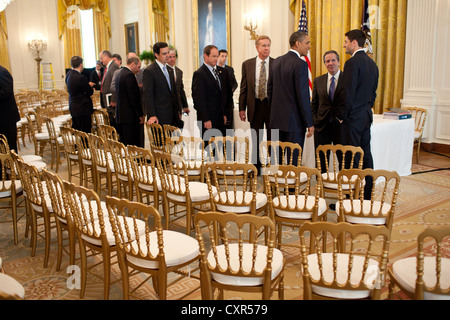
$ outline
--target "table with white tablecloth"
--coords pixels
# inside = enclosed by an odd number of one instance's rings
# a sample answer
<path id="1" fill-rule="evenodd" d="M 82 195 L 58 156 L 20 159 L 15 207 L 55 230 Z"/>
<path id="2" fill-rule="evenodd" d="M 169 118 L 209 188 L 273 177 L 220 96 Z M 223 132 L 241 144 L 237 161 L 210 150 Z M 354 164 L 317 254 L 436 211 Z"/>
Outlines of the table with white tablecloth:
<path id="1" fill-rule="evenodd" d="M 414 119 L 397 120 L 383 119 L 383 115 L 374 115 L 374 121 L 371 130 L 372 138 L 371 143 L 372 153 L 374 164 L 374 169 L 382 169 L 390 171 L 395 171 L 401 176 L 406 176 L 411 175 L 412 159 L 414 139 Z M 189 116 L 183 116 L 184 124 L 184 131 L 183 135 L 191 135 L 200 137 L 201 133 L 197 121 L 197 115 L 192 103 L 192 99 L 188 99 L 191 112 Z M 249 122 L 242 122 L 239 117 L 239 111 L 237 105 L 234 110 L 234 124 L 235 134 L 239 136 L 246 136 L 250 138 L 250 159 L 252 159 L 253 151 L 251 140 L 251 132 Z M 315 167 L 315 156 L 314 137 L 306 138 L 303 150 L 302 165 L 309 167 Z"/>

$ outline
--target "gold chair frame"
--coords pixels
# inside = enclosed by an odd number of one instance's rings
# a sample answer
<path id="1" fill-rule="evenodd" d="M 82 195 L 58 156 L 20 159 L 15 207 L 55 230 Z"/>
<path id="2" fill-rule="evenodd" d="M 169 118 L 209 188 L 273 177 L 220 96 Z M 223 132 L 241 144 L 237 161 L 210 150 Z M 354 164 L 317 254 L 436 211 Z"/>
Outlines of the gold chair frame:
<path id="1" fill-rule="evenodd" d="M 411 106 L 409 107 L 403 107 L 403 109 L 408 110 L 411 112 L 412 116 L 415 120 L 415 130 L 419 135 L 418 137 L 414 139 L 415 144 L 417 144 L 416 163 L 419 163 L 419 157 L 421 144 L 422 140 L 423 132 L 427 116 L 427 109 L 423 108 L 415 107 Z"/>

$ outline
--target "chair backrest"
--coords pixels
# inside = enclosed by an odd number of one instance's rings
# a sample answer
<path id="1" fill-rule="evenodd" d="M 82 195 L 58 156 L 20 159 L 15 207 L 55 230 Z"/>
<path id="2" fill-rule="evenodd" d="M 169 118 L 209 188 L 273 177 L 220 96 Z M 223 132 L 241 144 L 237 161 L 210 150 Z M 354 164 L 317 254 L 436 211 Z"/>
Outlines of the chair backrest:
<path id="1" fill-rule="evenodd" d="M 250 206 L 252 214 L 256 214 L 257 180 L 257 170 L 255 166 L 251 164 L 239 163 L 207 163 L 205 166 L 206 178 L 211 200 L 213 206 L 233 206 L 235 207 Z M 215 190 L 220 192 L 217 196 Z M 226 173 L 226 178 L 221 177 Z"/>
<path id="2" fill-rule="evenodd" d="M 110 125 L 109 119 L 107 114 L 101 110 L 94 110 L 92 117 L 95 121 L 96 126 L 98 127 L 101 125 Z"/>
<path id="3" fill-rule="evenodd" d="M 198 137 L 187 137 L 181 136 L 179 137 L 173 137 L 167 140 L 167 152 L 182 158 L 189 170 L 203 170 L 204 163 L 205 159 L 205 143 L 203 139 Z"/>
<path id="4" fill-rule="evenodd" d="M 51 208 L 51 203 L 47 203 L 48 199 L 44 190 L 43 181 L 44 183 L 42 176 L 35 166 L 26 163 L 18 159 L 18 167 L 20 174 L 22 186 L 27 198 L 33 207 L 33 208 L 41 211 L 46 209 L 50 206 Z"/>
<path id="5" fill-rule="evenodd" d="M 263 278 L 265 283 L 270 283 L 271 277 L 275 238 L 275 226 L 273 221 L 269 217 L 265 217 L 246 214 L 242 214 L 215 212 L 199 212 L 195 218 L 196 233 L 200 248 L 200 260 L 201 270 L 217 274 L 228 275 L 239 277 L 254 277 Z M 263 261 L 256 261 L 259 246 L 267 246 L 267 252 Z M 261 233 L 264 237 L 258 237 Z"/>
<path id="6" fill-rule="evenodd" d="M 166 141 L 172 138 L 173 137 L 180 137 L 182 133 L 180 128 L 171 125 L 165 124 L 164 123 L 163 128 L 165 139 Z"/>
<path id="7" fill-rule="evenodd" d="M 109 148 L 111 154 L 117 178 L 123 180 L 128 181 L 132 181 L 132 170 L 130 165 L 130 161 L 127 147 L 121 142 L 112 140 L 107 141 Z"/>
<path id="8" fill-rule="evenodd" d="M 88 134 L 89 144 L 89 145 L 91 152 L 92 159 L 97 167 L 101 167 L 107 169 L 105 170 L 110 170 L 110 167 L 108 159 L 109 144 L 102 137 L 92 134 Z"/>
<path id="9" fill-rule="evenodd" d="M 298 155 L 298 161 L 297 166 L 301 166 L 302 152 L 302 148 L 299 144 L 287 142 L 275 141 L 264 141 L 260 143 L 260 157 L 261 165 L 264 167 L 275 165 L 293 165 L 294 155 Z"/>
<path id="10" fill-rule="evenodd" d="M 116 244 L 120 250 L 124 252 L 126 256 L 157 262 L 160 270 L 166 268 L 164 248 L 163 229 L 159 212 L 153 206 L 118 198 L 106 196 L 106 204 L 112 228 L 115 238 Z M 145 232 L 142 231 L 138 225 L 142 224 L 145 220 Z M 129 239 L 133 239 L 132 243 Z"/>
<path id="11" fill-rule="evenodd" d="M 164 152 L 165 150 L 166 142 L 165 133 L 163 128 L 160 124 L 154 123 L 152 124 L 147 124 L 145 125 L 147 130 L 148 137 L 150 145 L 150 149 L 154 152 Z"/>
<path id="12" fill-rule="evenodd" d="M 407 106 L 409 107 L 402 107 L 403 109 L 408 110 L 411 112 L 412 116 L 415 120 L 415 131 L 419 132 L 422 134 L 425 124 L 427 116 L 427 110 L 428 109 L 411 106 Z"/>
<path id="13" fill-rule="evenodd" d="M 156 163 L 153 155 L 151 151 L 140 147 L 128 145 L 127 147 L 130 161 L 130 165 L 133 172 L 133 176 L 135 181 L 140 184 L 150 185 L 154 186 L 154 183 L 159 179 L 159 175 L 156 169 Z"/>
<path id="14" fill-rule="evenodd" d="M 49 135 L 50 140 L 52 141 L 56 141 L 58 137 L 56 131 L 54 123 L 52 119 L 48 117 L 43 117 L 43 120 L 47 128 L 47 131 Z"/>
<path id="15" fill-rule="evenodd" d="M 5 135 L 1 134 L 0 135 L 0 154 L 6 154 L 10 153 L 9 144 L 7 139 Z"/>
<path id="16" fill-rule="evenodd" d="M 450 227 L 430 227 L 419 235 L 418 240 L 417 267 L 417 275 L 415 296 L 416 300 L 423 300 L 426 295 L 444 295 L 448 296 L 447 301 L 450 297 L 450 288 L 447 281 L 446 288 L 443 282 L 444 277 L 443 274 L 447 274 L 446 279 L 448 279 L 449 270 L 444 268 L 442 263 L 444 258 L 448 260 L 448 255 L 445 254 L 446 246 L 450 241 Z M 425 258 L 430 256 L 435 258 L 435 269 L 427 270 L 435 273 L 428 279 L 434 279 L 436 283 L 431 283 L 432 287 L 428 287 L 425 282 L 424 261 Z M 431 241 L 426 241 L 431 239 Z"/>
<path id="17" fill-rule="evenodd" d="M 105 227 L 105 219 L 108 219 L 108 214 L 104 212 L 98 195 L 95 191 L 64 181 L 63 182 L 66 192 L 66 197 L 72 220 L 80 234 L 100 241 L 103 243 L 107 243 Z"/>
<path id="18" fill-rule="evenodd" d="M 79 155 L 82 161 L 86 164 L 91 162 L 92 160 L 92 154 L 90 148 L 89 141 L 89 137 L 87 133 L 80 131 L 76 130 L 74 133 L 76 139 L 76 143 Z"/>
<path id="19" fill-rule="evenodd" d="M 335 290 L 358 291 L 370 291 L 371 298 L 378 300 L 384 283 L 388 259 L 390 240 L 390 232 L 383 226 L 362 225 L 345 223 L 311 222 L 305 222 L 300 228 L 299 232 L 300 238 L 304 293 L 304 299 L 312 300 L 312 286 Z M 351 243 L 343 249 L 339 244 L 342 237 Z M 310 242 L 314 242 L 315 246 L 310 246 Z"/>
<path id="20" fill-rule="evenodd" d="M 340 171 L 338 175 L 338 183 L 339 215 L 346 218 L 350 223 L 349 217 L 358 218 L 363 218 L 368 221 L 373 219 L 374 224 L 385 224 L 391 231 L 399 191 L 400 177 L 397 172 L 382 170 L 364 169 L 366 170 L 354 169 Z M 364 193 L 368 183 L 372 184 L 372 190 L 370 200 L 365 200 L 366 196 Z M 345 192 L 344 187 L 350 185 L 352 186 Z"/>
<path id="21" fill-rule="evenodd" d="M 119 141 L 119 136 L 116 129 L 113 126 L 109 125 L 98 125 L 99 130 L 98 132 L 101 137 L 106 141 L 109 139 L 117 141 Z"/>
<path id="22" fill-rule="evenodd" d="M 173 194 L 186 196 L 187 201 L 190 201 L 189 179 L 188 178 L 187 167 L 185 163 L 181 157 L 163 152 L 164 153 L 156 152 L 154 156 L 158 173 L 160 178 L 162 188 L 167 192 Z"/>
<path id="23" fill-rule="evenodd" d="M 64 143 L 64 149 L 66 153 L 67 154 L 74 155 L 78 155 L 78 151 L 76 138 L 75 134 L 76 130 L 72 128 L 63 126 L 61 129 L 60 133 Z"/>
<path id="24" fill-rule="evenodd" d="M 345 169 L 357 168 L 362 169 L 363 163 L 364 152 L 361 147 L 357 147 L 345 145 L 319 145 L 316 150 L 316 157 L 317 167 L 321 173 L 322 172 L 327 171 L 323 175 L 324 182 L 337 182 L 337 175 L 340 170 Z M 322 167 L 324 163 L 325 168 Z"/>
<path id="25" fill-rule="evenodd" d="M 313 221 L 317 221 L 319 210 L 319 203 L 322 192 L 322 178 L 320 173 L 317 168 L 299 167 L 291 165 L 280 165 L 266 168 L 264 178 L 269 200 L 270 208 L 276 210 L 281 210 L 289 212 L 301 212 L 305 214 L 310 214 Z M 272 218 L 276 213 L 271 212 Z M 295 190 L 293 193 L 291 189 Z"/>
<path id="26" fill-rule="evenodd" d="M 230 163 L 235 162 L 249 164 L 249 137 L 227 136 L 224 137 L 220 136 L 216 137 L 211 137 L 209 141 L 207 149 L 208 153 L 209 161 L 230 162 Z"/>
<path id="27" fill-rule="evenodd" d="M 0 153 L 0 192 L 13 192 L 15 196 L 15 181 L 17 180 L 15 166 L 13 159 L 10 153 Z"/>
<path id="28" fill-rule="evenodd" d="M 44 169 L 42 173 L 50 198 L 53 211 L 56 215 L 66 221 L 71 218 L 66 198 L 64 184 L 62 179 L 57 175 L 49 171 Z"/>

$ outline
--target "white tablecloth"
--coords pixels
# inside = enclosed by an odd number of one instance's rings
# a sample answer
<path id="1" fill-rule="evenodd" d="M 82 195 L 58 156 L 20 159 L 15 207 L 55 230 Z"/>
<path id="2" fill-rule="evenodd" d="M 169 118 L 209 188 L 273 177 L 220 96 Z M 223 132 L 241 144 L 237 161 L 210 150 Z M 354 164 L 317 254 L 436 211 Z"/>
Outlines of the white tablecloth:
<path id="1" fill-rule="evenodd" d="M 374 169 L 382 169 L 390 171 L 395 171 L 401 176 L 406 176 L 411 175 L 412 158 L 414 139 L 414 119 L 400 120 L 391 120 L 383 119 L 383 115 L 374 115 L 374 122 L 371 130 L 372 136 L 371 146 L 374 163 Z M 192 99 L 188 100 L 191 112 L 189 116 L 183 116 L 184 123 L 184 128 L 183 135 L 201 137 L 201 133 L 197 123 L 197 115 L 192 103 Z M 239 117 L 239 111 L 237 105 L 234 110 L 234 126 L 236 136 L 246 136 L 250 138 L 250 159 L 252 159 L 253 151 L 253 147 L 251 141 L 251 132 L 249 122 L 242 122 Z M 302 166 L 315 167 L 315 156 L 314 137 L 305 139 L 304 149 L 302 159 Z"/>

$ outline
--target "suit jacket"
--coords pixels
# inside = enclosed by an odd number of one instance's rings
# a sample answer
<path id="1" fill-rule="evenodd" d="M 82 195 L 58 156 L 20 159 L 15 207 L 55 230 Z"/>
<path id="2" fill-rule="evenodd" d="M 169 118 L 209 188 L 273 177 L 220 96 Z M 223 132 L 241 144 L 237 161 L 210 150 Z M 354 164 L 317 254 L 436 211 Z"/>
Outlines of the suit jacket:
<path id="1" fill-rule="evenodd" d="M 111 85 L 113 78 L 115 72 L 121 68 L 114 62 L 112 62 L 109 67 L 104 77 L 102 88 L 102 95 L 104 103 L 105 106 L 108 107 L 106 97 L 107 94 L 111 94 Z M 115 99 L 115 95 L 113 95 L 111 99 L 111 102 L 116 102 Z"/>
<path id="2" fill-rule="evenodd" d="M 345 101 L 338 110 L 337 117 L 349 125 L 361 130 L 369 128 L 373 121 L 373 115 L 371 109 L 375 102 L 379 76 L 379 71 L 375 62 L 363 51 L 359 51 L 345 63 L 344 70 L 343 84 L 345 92 Z"/>
<path id="3" fill-rule="evenodd" d="M 4 128 L 15 125 L 20 119 L 20 116 L 16 102 L 14 94 L 14 86 L 13 79 L 9 71 L 5 67 L 0 66 L 0 112 L 3 114 L 0 118 L 0 134 L 2 131 L 1 127 Z"/>
<path id="4" fill-rule="evenodd" d="M 163 125 L 166 124 L 172 125 L 174 117 L 174 108 L 175 110 L 177 105 L 176 96 L 176 88 L 172 85 L 172 92 L 163 73 L 157 62 L 154 62 L 143 71 L 143 99 L 145 111 L 148 118 L 155 116 L 158 118 L 159 124 Z"/>
<path id="5" fill-rule="evenodd" d="M 320 76 L 314 79 L 312 102 L 311 105 L 314 124 L 315 130 L 320 133 L 330 122 L 329 120 L 335 121 L 336 117 L 337 109 L 343 104 L 345 99 L 343 85 L 343 73 L 341 70 L 338 80 L 333 102 L 330 101 L 329 95 L 327 91 L 328 81 L 328 73 Z"/>
<path id="6" fill-rule="evenodd" d="M 308 66 L 306 62 L 299 58 L 295 52 L 290 51 L 286 54 L 276 59 L 273 64 L 272 72 L 269 77 L 268 86 L 268 94 L 271 107 L 270 128 L 287 132 L 300 133 L 306 132 L 306 129 L 313 126 L 312 114 L 310 100 L 308 70 Z"/>
<path id="7" fill-rule="evenodd" d="M 208 121 L 212 121 L 212 127 L 216 129 L 223 130 L 224 126 L 224 116 L 230 117 L 231 110 L 229 110 L 229 106 L 227 94 L 226 79 L 223 73 L 220 76 L 222 88 L 218 85 L 216 80 L 206 65 L 204 64 L 193 74 L 192 89 L 192 95 L 195 109 L 197 112 L 197 119 L 203 123 Z"/>
<path id="8" fill-rule="evenodd" d="M 69 107 L 72 117 L 88 116 L 93 113 L 93 103 L 91 97 L 94 92 L 93 88 L 89 84 L 89 80 L 85 76 L 81 74 L 76 70 L 71 70 L 67 73 L 65 83 L 66 81 L 67 88 L 69 95 Z"/>
<path id="9" fill-rule="evenodd" d="M 173 67 L 168 66 L 169 73 L 174 71 L 174 79 L 176 87 L 177 99 L 177 110 L 181 113 L 183 109 L 188 108 L 188 104 L 184 87 L 183 78 L 183 71 L 177 67 L 171 68 Z"/>
<path id="10" fill-rule="evenodd" d="M 94 89 L 99 90 L 101 89 L 101 82 L 103 77 L 104 69 L 105 68 L 101 68 L 100 71 L 100 76 L 98 75 L 96 70 L 95 69 L 91 72 L 90 77 L 90 82 L 91 82 L 95 83 L 94 88 Z"/>
<path id="11" fill-rule="evenodd" d="M 234 69 L 226 64 L 224 67 L 217 66 L 218 73 L 225 79 L 226 85 L 226 109 L 228 110 L 227 119 L 227 125 L 231 125 L 233 122 L 233 116 L 234 104 L 233 95 L 238 86 L 236 78 L 234 73 Z"/>
<path id="12" fill-rule="evenodd" d="M 117 100 L 116 113 L 116 120 L 118 124 L 134 124 L 138 125 L 140 122 L 140 118 L 144 115 L 141 102 L 141 94 L 135 74 L 128 68 L 124 67 L 116 76 L 116 96 Z"/>
<path id="13" fill-rule="evenodd" d="M 252 122 L 254 114 L 255 108 L 255 103 L 256 95 L 255 97 L 256 79 L 256 62 L 257 58 L 256 57 L 245 61 L 242 66 L 242 74 L 240 90 L 239 103 L 239 111 L 247 111 L 247 117 L 249 122 Z M 269 77 L 272 72 L 274 59 L 270 57 L 269 64 Z"/>

